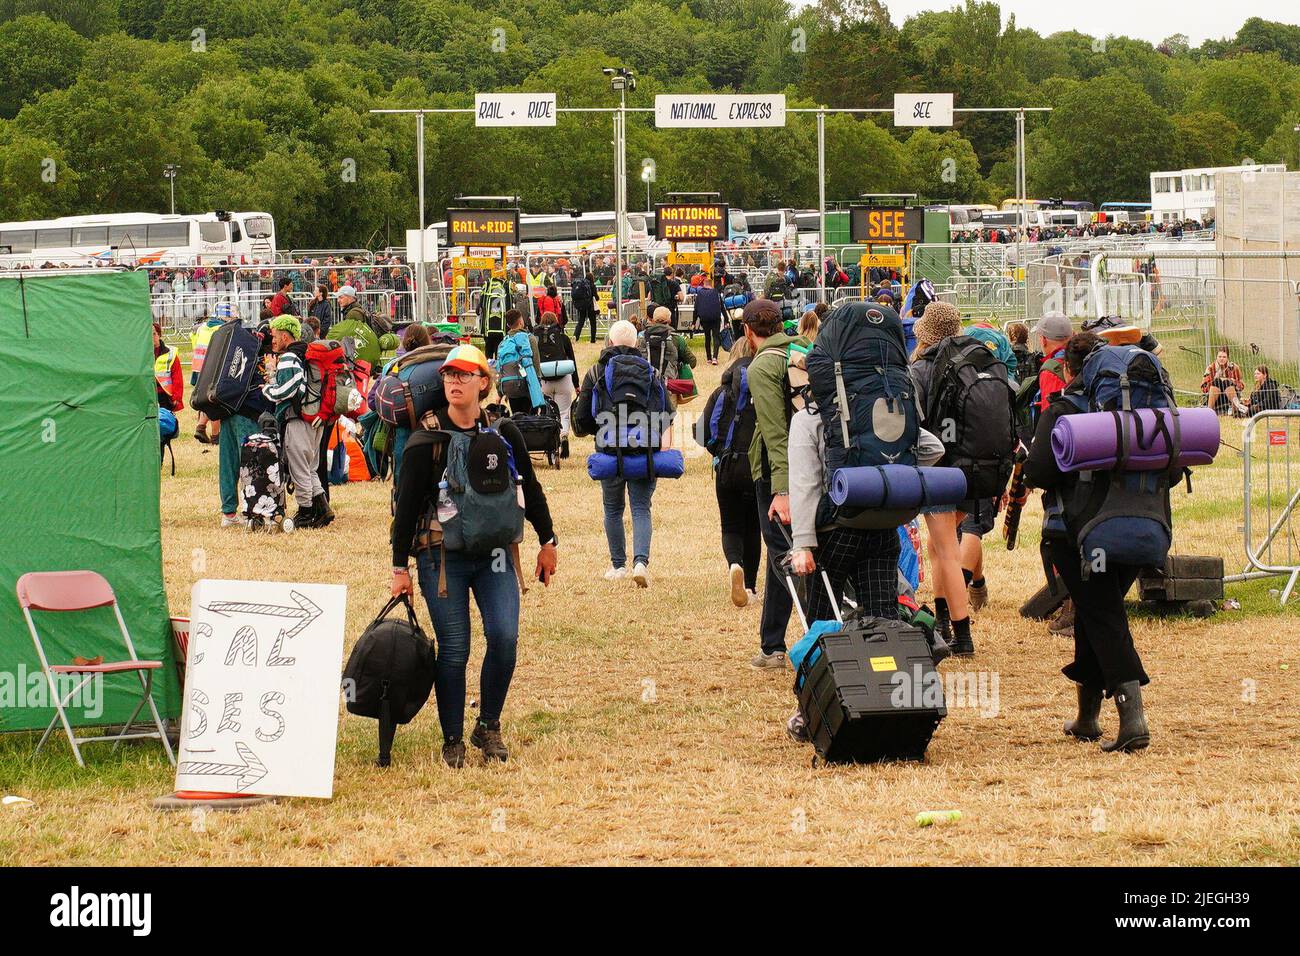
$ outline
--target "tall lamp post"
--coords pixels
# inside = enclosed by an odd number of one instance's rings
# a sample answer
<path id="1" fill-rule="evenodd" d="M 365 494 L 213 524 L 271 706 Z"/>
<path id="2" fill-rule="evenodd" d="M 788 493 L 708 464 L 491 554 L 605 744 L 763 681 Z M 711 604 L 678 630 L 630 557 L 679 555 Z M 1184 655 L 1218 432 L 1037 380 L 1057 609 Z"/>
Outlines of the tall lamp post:
<path id="1" fill-rule="evenodd" d="M 163 176 L 169 181 L 170 191 L 170 206 L 171 214 L 175 216 L 175 191 L 174 186 L 176 177 L 180 167 L 176 164 L 164 164 Z"/>
<path id="2" fill-rule="evenodd" d="M 605 68 L 601 70 L 610 80 L 612 90 L 620 95 L 619 111 L 614 114 L 615 136 L 615 213 L 616 267 L 613 294 L 616 316 L 621 319 L 621 280 L 620 275 L 623 265 L 623 244 L 626 215 L 626 93 L 636 88 L 635 72 L 625 67 Z"/>

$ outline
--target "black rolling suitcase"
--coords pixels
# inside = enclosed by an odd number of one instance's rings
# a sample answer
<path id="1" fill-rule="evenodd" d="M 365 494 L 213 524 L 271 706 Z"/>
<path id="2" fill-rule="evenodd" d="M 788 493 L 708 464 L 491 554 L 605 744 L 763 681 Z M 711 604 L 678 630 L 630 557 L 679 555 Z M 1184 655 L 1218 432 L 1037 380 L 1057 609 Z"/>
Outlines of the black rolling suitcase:
<path id="1" fill-rule="evenodd" d="M 547 399 L 545 407 L 537 410 L 531 414 L 516 414 L 509 417 L 523 435 L 529 453 L 544 453 L 549 464 L 558 469 L 561 443 L 561 423 L 558 405 L 551 399 Z"/>
<path id="2" fill-rule="evenodd" d="M 234 414 L 243 403 L 251 390 L 255 378 L 261 342 L 260 336 L 236 322 L 228 322 L 215 330 L 209 343 L 207 353 L 194 388 L 191 404 L 195 410 L 207 415 L 212 420 L 222 420 Z"/>
<path id="3" fill-rule="evenodd" d="M 812 742 L 819 758 L 829 763 L 867 763 L 888 760 L 923 760 L 934 731 L 946 714 L 942 683 L 924 630 L 901 621 L 869 617 L 841 620 L 837 607 L 838 628 L 820 635 L 799 663 L 794 689 Z M 809 628 L 793 580 L 786 579 L 806 633 Z M 822 578 L 829 593 L 831 585 L 823 573 Z"/>

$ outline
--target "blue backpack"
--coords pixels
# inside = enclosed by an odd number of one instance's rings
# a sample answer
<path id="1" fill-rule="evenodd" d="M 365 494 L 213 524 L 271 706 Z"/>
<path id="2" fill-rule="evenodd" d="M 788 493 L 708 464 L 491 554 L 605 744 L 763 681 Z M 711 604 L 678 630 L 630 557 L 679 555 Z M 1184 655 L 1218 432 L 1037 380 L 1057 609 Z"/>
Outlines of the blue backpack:
<path id="1" fill-rule="evenodd" d="M 609 358 L 598 372 L 591 396 L 591 411 L 597 425 L 595 444 L 596 452 L 614 455 L 619 459 L 619 474 L 622 474 L 622 458 L 629 454 L 643 456 L 660 448 L 662 434 L 668 424 L 668 405 L 666 391 L 662 381 L 648 361 L 637 353 L 616 353 Z"/>
<path id="2" fill-rule="evenodd" d="M 175 476 L 175 465 L 174 452 L 171 447 L 172 440 L 177 436 L 179 431 L 178 420 L 172 410 L 159 406 L 158 418 L 160 437 L 160 466 L 168 452 L 172 457 L 171 474 Z"/>
<path id="3" fill-rule="evenodd" d="M 917 401 L 905 351 L 902 323 L 894 309 L 872 303 L 846 302 L 834 308 L 828 315 L 806 360 L 809 386 L 824 429 L 824 472 L 828 482 L 839 468 L 893 464 L 915 465 L 919 428 Z M 848 527 L 879 529 L 894 528 L 916 516 L 914 512 L 906 514 L 834 506 L 824 494 L 816 518 L 819 527 L 832 523 Z"/>
<path id="4" fill-rule="evenodd" d="M 1156 356 L 1134 345 L 1099 347 L 1089 355 L 1078 377 L 1059 397 L 1079 412 L 1112 412 L 1117 416 L 1126 411 L 1147 408 L 1171 408 L 1170 426 L 1160 425 L 1171 454 L 1171 468 L 1161 471 L 1078 472 L 1077 478 L 1047 500 L 1045 535 L 1065 536 L 1079 547 L 1082 575 L 1104 570 L 1109 562 L 1140 567 L 1163 568 L 1172 543 L 1172 520 L 1169 497 L 1171 488 L 1186 472 L 1175 464 L 1181 443 L 1174 394 L 1167 374 Z M 1144 436 L 1139 427 L 1136 441 L 1144 445 L 1157 436 Z"/>
<path id="5" fill-rule="evenodd" d="M 713 456 L 715 470 L 722 488 L 746 489 L 753 485 L 748 454 L 756 427 L 756 412 L 748 387 L 748 366 L 751 359 L 742 359 L 724 373 L 723 382 L 715 392 L 706 408 L 708 414 L 700 419 L 700 444 Z"/>
<path id="6" fill-rule="evenodd" d="M 499 372 L 499 390 L 505 398 L 517 401 L 532 398 L 527 375 L 534 366 L 531 344 L 526 334 L 521 331 L 508 336 L 500 343 L 496 356 L 497 368 Z"/>

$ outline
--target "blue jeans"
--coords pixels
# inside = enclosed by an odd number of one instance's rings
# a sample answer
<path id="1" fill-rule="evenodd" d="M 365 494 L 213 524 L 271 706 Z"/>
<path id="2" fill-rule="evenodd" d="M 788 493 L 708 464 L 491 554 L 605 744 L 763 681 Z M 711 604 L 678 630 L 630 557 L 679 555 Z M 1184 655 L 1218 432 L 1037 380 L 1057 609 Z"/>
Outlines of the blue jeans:
<path id="1" fill-rule="evenodd" d="M 652 534 L 651 511 L 651 501 L 657 479 L 635 479 L 614 478 L 601 480 L 604 510 L 604 522 L 611 563 L 614 568 L 627 567 L 626 543 L 623 518 L 625 505 L 624 488 L 631 503 L 633 536 L 634 563 L 643 563 L 648 566 Z"/>
<path id="2" fill-rule="evenodd" d="M 433 623 L 437 654 L 435 677 L 436 702 L 444 739 L 452 743 L 463 736 L 466 689 L 466 669 L 470 645 L 470 616 L 469 599 L 471 591 L 483 620 L 486 650 L 480 674 L 481 720 L 499 720 L 515 667 L 520 603 L 517 579 L 509 551 L 486 557 L 467 556 L 457 552 L 446 552 L 446 598 L 438 598 L 438 580 L 442 554 L 438 548 L 418 554 L 417 562 L 418 579 Z"/>

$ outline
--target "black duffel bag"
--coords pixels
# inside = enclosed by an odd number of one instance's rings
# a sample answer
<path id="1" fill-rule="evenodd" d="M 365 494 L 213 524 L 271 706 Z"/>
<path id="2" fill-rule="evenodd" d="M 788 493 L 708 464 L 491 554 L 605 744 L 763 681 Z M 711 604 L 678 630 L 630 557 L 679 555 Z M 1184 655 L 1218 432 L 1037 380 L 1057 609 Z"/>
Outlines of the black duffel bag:
<path id="1" fill-rule="evenodd" d="M 353 649 L 343 673 L 347 710 L 356 715 L 379 719 L 379 766 L 388 766 L 391 761 L 391 747 L 397 725 L 409 723 L 419 712 L 428 699 L 433 685 L 436 655 L 434 645 L 418 625 L 409 594 L 392 598 L 359 638 Z M 400 604 L 406 608 L 407 621 L 387 619 L 387 615 Z"/>

